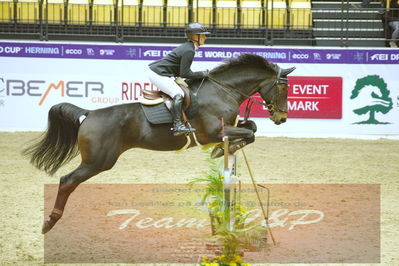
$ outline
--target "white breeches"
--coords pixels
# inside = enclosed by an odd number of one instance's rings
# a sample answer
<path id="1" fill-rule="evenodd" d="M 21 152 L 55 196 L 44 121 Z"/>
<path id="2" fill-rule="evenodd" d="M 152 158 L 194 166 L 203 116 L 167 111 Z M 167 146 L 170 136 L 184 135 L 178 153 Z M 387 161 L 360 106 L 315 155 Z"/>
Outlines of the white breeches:
<path id="1" fill-rule="evenodd" d="M 159 75 L 150 69 L 148 67 L 148 77 L 149 79 L 158 89 L 172 97 L 172 98 L 177 95 L 181 95 L 184 96 L 184 94 L 182 90 L 179 86 L 174 80 L 174 77 L 170 77 L 164 76 Z"/>

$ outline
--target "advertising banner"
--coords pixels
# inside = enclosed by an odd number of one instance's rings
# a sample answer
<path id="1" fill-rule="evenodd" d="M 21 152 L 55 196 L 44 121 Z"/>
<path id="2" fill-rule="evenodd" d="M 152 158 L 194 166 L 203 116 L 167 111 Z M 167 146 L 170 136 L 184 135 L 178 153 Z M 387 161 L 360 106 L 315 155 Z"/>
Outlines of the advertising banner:
<path id="1" fill-rule="evenodd" d="M 256 54 L 284 68 L 295 66 L 296 70 L 289 76 L 288 109 L 288 119 L 286 123 L 276 126 L 268 117 L 268 113 L 263 106 L 255 103 L 250 116 L 258 125 L 257 135 L 271 136 L 324 137 L 394 136 L 399 134 L 399 51 L 392 49 L 307 49 L 264 47 L 203 46 L 196 53 L 192 69 L 197 70 L 212 69 L 227 59 L 245 53 Z M 107 107 L 112 105 L 138 102 L 141 96 L 141 89 L 155 89 L 146 76 L 146 69 L 148 64 L 163 57 L 178 45 L 76 44 L 29 42 L 0 42 L 0 130 L 6 131 L 23 130 L 45 130 L 47 121 L 47 114 L 52 105 L 62 102 L 69 102 L 90 110 Z M 245 106 L 245 102 L 241 108 L 241 115 Z"/>
<path id="2" fill-rule="evenodd" d="M 224 238 L 212 236 L 210 213 L 215 213 L 217 218 L 213 222 L 215 226 L 222 214 L 214 200 L 201 203 L 204 193 L 210 193 L 206 185 L 162 184 L 82 184 L 70 199 L 64 215 L 51 231 L 44 236 L 44 263 L 159 263 L 163 265 L 173 263 L 187 263 L 193 266 L 205 258 L 210 258 L 218 248 L 222 251 Z M 359 264 L 380 263 L 380 185 L 372 184 L 271 184 L 264 185 L 279 197 L 269 201 L 267 189 L 259 188 L 259 202 L 252 185 L 244 183 L 240 189 L 242 199 L 236 207 L 237 212 L 235 237 L 225 238 L 230 241 L 242 241 L 237 246 L 237 253 L 243 254 L 242 259 L 249 263 L 355 263 Z M 44 218 L 50 214 L 58 188 L 56 184 L 49 184 L 44 186 Z M 260 203 L 270 210 L 267 224 L 262 214 Z M 274 245 L 266 228 L 270 228 L 278 244 Z"/>
<path id="3" fill-rule="evenodd" d="M 280 63 L 305 63 L 328 64 L 390 64 L 397 65 L 399 62 L 399 52 L 394 49 L 389 50 L 383 49 L 339 49 L 289 48 L 251 47 L 244 47 L 218 46 L 216 47 L 202 47 L 197 51 L 195 56 L 198 61 L 214 61 L 218 62 L 222 59 L 235 57 L 242 53 L 252 53 L 263 57 L 273 62 Z M 158 60 L 166 55 L 178 45 L 122 45 L 88 44 L 32 43 L 34 42 L 0 42 L 0 57 L 7 57 L 49 58 L 91 59 L 128 60 Z"/>
<path id="4" fill-rule="evenodd" d="M 288 118 L 311 118 L 338 119 L 342 118 L 342 77 L 307 77 L 289 76 L 288 81 L 289 88 L 288 95 Z M 261 105 L 255 105 L 252 110 L 251 117 L 268 117 L 269 114 L 266 107 Z M 240 109 L 240 114 L 244 116 L 246 104 L 245 102 Z M 262 101 L 261 96 L 258 94 L 253 97 L 258 100 Z"/>

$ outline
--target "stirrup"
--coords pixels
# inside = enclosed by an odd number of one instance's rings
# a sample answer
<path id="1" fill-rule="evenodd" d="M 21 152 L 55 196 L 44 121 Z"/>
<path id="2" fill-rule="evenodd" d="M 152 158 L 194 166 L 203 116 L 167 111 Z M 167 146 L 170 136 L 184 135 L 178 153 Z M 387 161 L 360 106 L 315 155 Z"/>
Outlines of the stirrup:
<path id="1" fill-rule="evenodd" d="M 181 128 L 172 128 L 174 136 L 178 136 L 191 134 L 192 133 L 196 131 L 194 128 L 190 128 L 192 129 L 185 127 Z"/>
<path id="2" fill-rule="evenodd" d="M 176 136 L 187 135 L 196 131 L 194 128 L 190 128 L 185 126 L 181 121 L 175 121 L 172 128 L 171 129 L 173 132 L 175 137 Z"/>

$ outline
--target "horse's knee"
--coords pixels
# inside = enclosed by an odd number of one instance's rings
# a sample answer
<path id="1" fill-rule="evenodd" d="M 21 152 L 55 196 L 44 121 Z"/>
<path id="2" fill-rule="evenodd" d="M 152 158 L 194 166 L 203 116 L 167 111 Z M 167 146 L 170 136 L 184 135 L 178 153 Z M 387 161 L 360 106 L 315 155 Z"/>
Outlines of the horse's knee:
<path id="1" fill-rule="evenodd" d="M 250 130 L 254 132 L 254 134 L 257 130 L 257 127 L 255 122 L 251 120 L 247 120 L 246 122 L 240 121 L 238 125 L 238 127 L 243 128 L 249 129 Z"/>

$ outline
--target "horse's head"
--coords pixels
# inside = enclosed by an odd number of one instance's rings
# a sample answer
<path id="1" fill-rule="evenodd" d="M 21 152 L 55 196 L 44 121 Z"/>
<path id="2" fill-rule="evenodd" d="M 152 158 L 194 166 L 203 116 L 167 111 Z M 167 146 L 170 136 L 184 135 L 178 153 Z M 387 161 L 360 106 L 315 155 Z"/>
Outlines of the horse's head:
<path id="1" fill-rule="evenodd" d="M 235 98 L 237 103 L 241 104 L 246 99 L 257 92 L 259 92 L 262 98 L 266 103 L 268 107 L 270 115 L 270 119 L 276 124 L 280 124 L 285 122 L 287 118 L 287 107 L 288 83 L 287 76 L 296 69 L 294 67 L 287 69 L 282 69 L 277 65 L 270 62 L 260 56 L 248 53 L 244 53 L 239 56 L 228 60 L 211 71 L 208 78 L 216 87 L 218 91 L 223 90 L 233 98 Z"/>
<path id="2" fill-rule="evenodd" d="M 268 82 L 262 86 L 259 92 L 262 98 L 266 102 L 270 114 L 270 118 L 274 123 L 278 125 L 282 123 L 286 122 L 287 116 L 288 106 L 287 102 L 288 90 L 288 81 L 287 76 L 296 69 L 294 67 L 287 69 L 282 69 L 277 66 L 277 73 L 275 81 L 271 84 Z"/>

